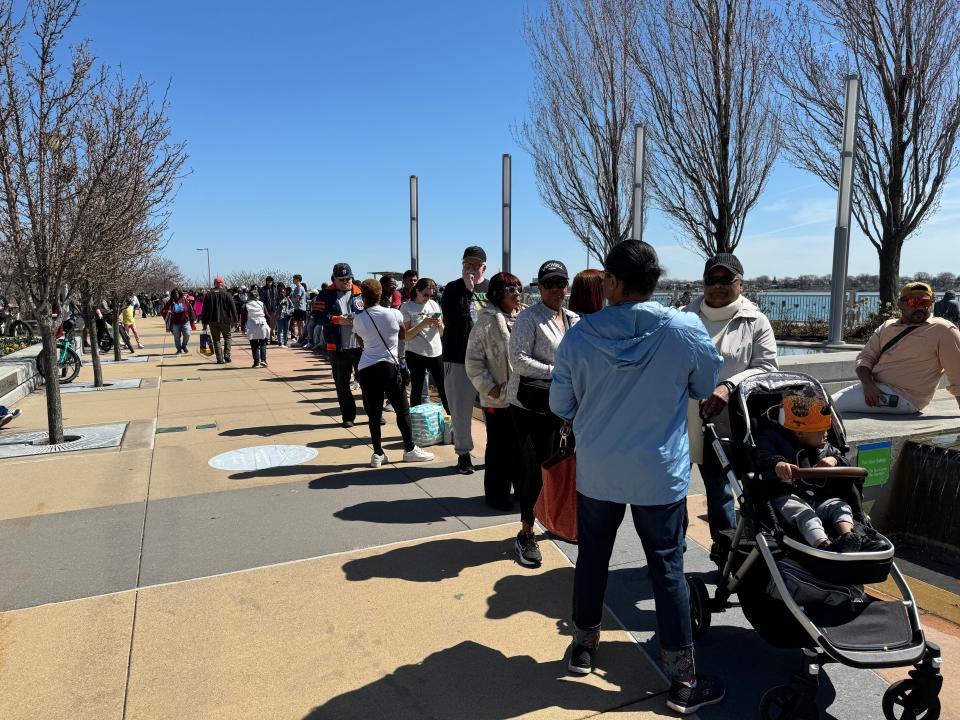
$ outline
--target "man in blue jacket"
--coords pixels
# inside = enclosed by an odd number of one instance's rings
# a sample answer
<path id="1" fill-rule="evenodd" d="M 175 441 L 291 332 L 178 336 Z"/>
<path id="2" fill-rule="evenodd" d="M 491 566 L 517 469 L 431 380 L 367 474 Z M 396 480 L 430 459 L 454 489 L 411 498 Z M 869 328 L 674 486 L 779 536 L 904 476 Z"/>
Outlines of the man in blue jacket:
<path id="1" fill-rule="evenodd" d="M 577 674 L 590 674 L 598 644 L 609 562 L 619 526 L 628 503 L 645 552 L 656 605 L 662 665 L 671 682 L 667 706 L 685 714 L 722 700 L 725 692 L 721 681 L 696 675 L 687 583 L 683 573 L 683 524 L 690 474 L 687 410 L 688 398 L 703 399 L 713 393 L 722 361 L 698 317 L 661 306 L 650 300 L 662 271 L 652 245 L 632 240 L 617 244 L 605 258 L 603 288 L 610 306 L 584 318 L 568 332 L 557 352 L 550 395 L 551 411 L 571 424 L 576 437 L 579 545 L 574 584 L 573 615 L 575 627 L 568 669 Z"/>

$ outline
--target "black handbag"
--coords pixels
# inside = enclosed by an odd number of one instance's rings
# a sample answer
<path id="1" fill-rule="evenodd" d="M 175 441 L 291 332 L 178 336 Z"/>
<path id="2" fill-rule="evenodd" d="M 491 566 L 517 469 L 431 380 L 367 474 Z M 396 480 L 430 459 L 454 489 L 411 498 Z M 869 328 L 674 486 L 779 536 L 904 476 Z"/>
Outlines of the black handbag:
<path id="1" fill-rule="evenodd" d="M 368 317 L 370 317 L 371 323 L 384 345 L 387 349 L 397 368 L 397 384 L 400 389 L 405 388 L 410 382 L 410 371 L 405 361 L 397 358 L 390 350 L 373 317 L 368 314 Z"/>
<path id="2" fill-rule="evenodd" d="M 517 391 L 517 400 L 526 410 L 543 415 L 549 413 L 549 395 L 552 380 L 539 379 L 521 376 Z"/>

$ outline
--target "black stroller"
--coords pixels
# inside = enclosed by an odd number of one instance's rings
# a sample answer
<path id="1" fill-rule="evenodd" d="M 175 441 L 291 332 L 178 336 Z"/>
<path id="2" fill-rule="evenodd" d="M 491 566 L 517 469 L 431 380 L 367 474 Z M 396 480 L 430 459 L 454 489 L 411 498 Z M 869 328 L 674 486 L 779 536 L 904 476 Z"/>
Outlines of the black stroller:
<path id="1" fill-rule="evenodd" d="M 820 717 L 816 702 L 820 665 L 831 662 L 864 669 L 914 666 L 908 679 L 892 684 L 883 696 L 883 713 L 890 720 L 936 720 L 940 714 L 939 693 L 942 685 L 940 648 L 925 640 L 913 594 L 893 560 L 893 544 L 878 552 L 834 553 L 810 547 L 793 528 L 782 526 L 764 489 L 772 484 L 760 477 L 754 465 L 754 435 L 767 412 L 791 392 L 815 396 L 832 408 L 832 400 L 817 380 L 802 373 L 773 372 L 746 378 L 731 396 L 729 405 L 731 438 L 719 438 L 714 424 L 704 424 L 705 444 L 715 452 L 741 508 L 737 529 L 724 533 L 710 553 L 722 572 L 713 599 L 701 579 L 688 575 L 694 635 L 700 637 L 709 629 L 712 614 L 737 605 L 729 600 L 735 594 L 748 621 L 765 641 L 778 648 L 803 649 L 802 671 L 795 674 L 790 684 L 768 689 L 760 704 L 760 717 L 764 720 L 812 720 Z M 856 502 L 851 503 L 855 520 L 880 539 L 862 509 L 862 489 L 866 471 L 857 467 L 803 469 L 803 480 L 847 483 Z M 835 596 L 827 603 L 796 600 L 784 578 L 791 573 L 814 586 L 821 580 L 825 587 L 851 587 L 850 602 L 837 601 Z M 902 600 L 883 600 L 863 592 L 861 585 L 882 582 L 892 575 Z M 834 410 L 829 440 L 836 447 L 847 453 L 843 423 Z"/>

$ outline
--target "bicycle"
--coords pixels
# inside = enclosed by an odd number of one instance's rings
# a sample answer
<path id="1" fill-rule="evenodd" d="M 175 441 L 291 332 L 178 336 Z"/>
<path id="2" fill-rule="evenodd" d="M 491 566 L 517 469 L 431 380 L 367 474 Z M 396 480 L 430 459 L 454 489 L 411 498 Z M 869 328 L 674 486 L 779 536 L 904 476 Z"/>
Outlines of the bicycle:
<path id="1" fill-rule="evenodd" d="M 9 336 L 33 341 L 33 331 L 29 324 L 19 318 L 19 315 L 13 313 L 5 298 L 0 298 L 0 336 Z"/>
<path id="2" fill-rule="evenodd" d="M 82 360 L 73 346 L 72 332 L 75 326 L 72 320 L 68 319 L 63 322 L 57 341 L 57 356 L 58 384 L 66 384 L 72 382 L 79 374 L 82 364 Z M 37 357 L 38 370 L 45 381 L 49 379 L 47 369 L 47 356 L 42 350 Z"/>

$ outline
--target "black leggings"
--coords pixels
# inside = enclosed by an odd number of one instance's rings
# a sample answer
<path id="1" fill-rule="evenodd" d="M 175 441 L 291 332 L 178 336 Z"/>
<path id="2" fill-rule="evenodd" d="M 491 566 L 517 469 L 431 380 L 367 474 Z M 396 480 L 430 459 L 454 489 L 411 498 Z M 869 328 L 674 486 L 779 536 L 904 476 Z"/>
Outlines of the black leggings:
<path id="1" fill-rule="evenodd" d="M 359 370 L 357 376 L 361 387 L 364 410 L 367 414 L 372 443 L 375 453 L 383 455 L 380 420 L 382 415 L 385 395 L 394 408 L 397 424 L 404 442 L 404 450 L 409 453 L 414 447 L 409 420 L 409 408 L 404 387 L 399 386 L 397 382 L 397 366 L 391 362 L 380 362 Z"/>
<path id="2" fill-rule="evenodd" d="M 542 488 L 541 464 L 550 458 L 555 450 L 557 436 L 564 422 L 548 411 L 544 416 L 519 407 L 513 406 L 512 415 L 520 452 L 519 472 L 514 479 L 517 495 L 520 505 L 522 522 L 532 525 L 534 521 L 534 508 Z"/>
<path id="3" fill-rule="evenodd" d="M 426 373 L 429 371 L 436 384 L 444 411 L 448 414 L 450 413 L 444 386 L 444 369 L 442 356 L 428 357 L 411 352 L 406 352 L 405 357 L 411 376 L 411 386 L 410 405 L 420 405 Z"/>

